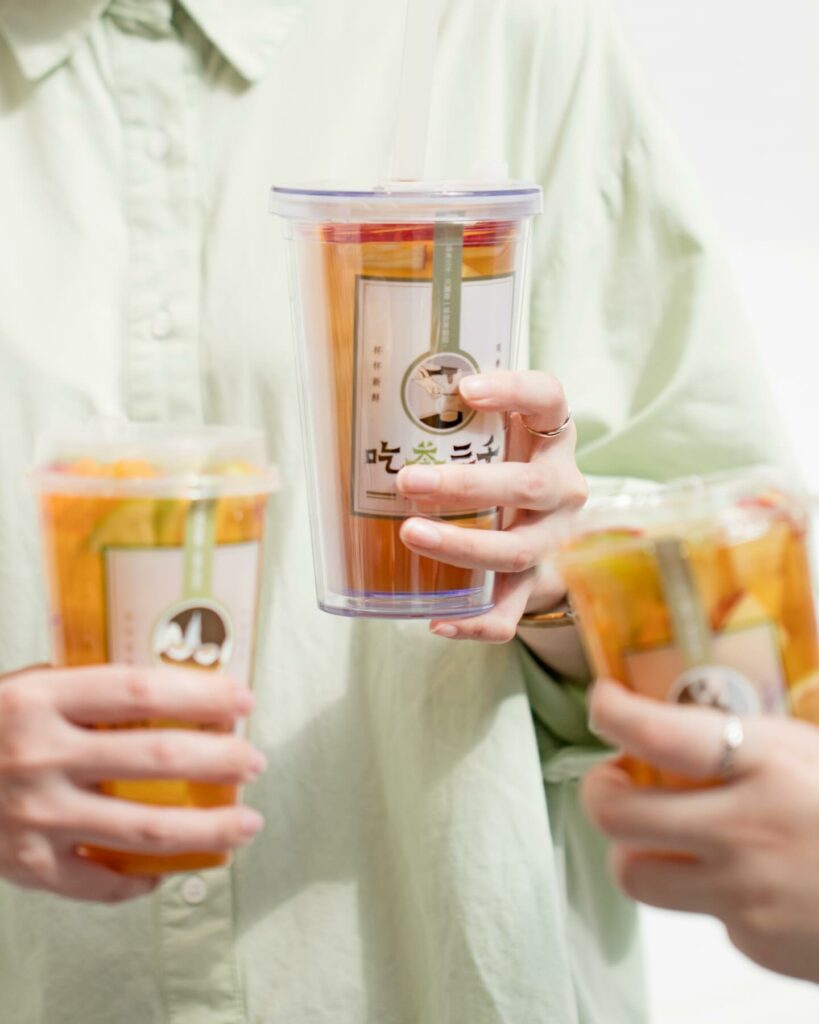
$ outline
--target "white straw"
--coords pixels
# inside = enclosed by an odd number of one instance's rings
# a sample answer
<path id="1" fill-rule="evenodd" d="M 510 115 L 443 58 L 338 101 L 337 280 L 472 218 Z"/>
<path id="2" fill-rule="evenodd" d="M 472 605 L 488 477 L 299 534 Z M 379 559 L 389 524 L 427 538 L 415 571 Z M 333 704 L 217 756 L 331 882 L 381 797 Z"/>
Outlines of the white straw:
<path id="1" fill-rule="evenodd" d="M 397 117 L 397 124 L 393 155 L 392 178 L 398 180 L 419 180 L 424 177 L 432 86 L 440 13 L 440 0 L 407 0 L 403 58 Z"/>

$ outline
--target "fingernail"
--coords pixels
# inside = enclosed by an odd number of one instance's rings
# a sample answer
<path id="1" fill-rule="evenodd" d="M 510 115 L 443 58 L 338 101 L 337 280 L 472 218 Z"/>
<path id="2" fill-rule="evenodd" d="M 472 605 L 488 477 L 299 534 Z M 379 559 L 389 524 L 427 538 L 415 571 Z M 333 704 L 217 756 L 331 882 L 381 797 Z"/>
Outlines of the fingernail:
<path id="1" fill-rule="evenodd" d="M 257 776 L 266 770 L 268 762 L 266 757 L 261 751 L 253 750 L 250 757 L 249 764 L 249 770 L 255 776 Z"/>
<path id="2" fill-rule="evenodd" d="M 475 375 L 464 378 L 460 383 L 460 391 L 464 398 L 471 400 L 485 398 L 490 396 L 492 390 L 490 382 L 479 376 Z"/>
<path id="3" fill-rule="evenodd" d="M 609 745 L 613 745 L 614 741 L 611 736 L 607 735 L 604 727 L 602 727 L 593 710 L 590 711 L 588 718 L 588 727 L 590 732 L 605 743 Z"/>
<path id="4" fill-rule="evenodd" d="M 437 470 L 427 467 L 410 467 L 403 470 L 400 478 L 402 492 L 427 493 L 437 490 L 440 482 L 440 475 Z"/>
<path id="5" fill-rule="evenodd" d="M 455 638 L 458 634 L 458 629 L 454 625 L 447 623 L 443 623 L 433 627 L 431 631 L 435 635 L 445 638 Z"/>
<path id="6" fill-rule="evenodd" d="M 234 701 L 234 706 L 238 714 L 245 715 L 249 713 L 252 709 L 254 704 L 254 696 L 246 685 L 238 683 L 233 683 Z"/>
<path id="7" fill-rule="evenodd" d="M 404 539 L 413 543 L 426 547 L 437 547 L 441 541 L 441 536 L 439 530 L 427 520 L 419 519 L 414 519 L 406 522 L 403 528 L 402 533 Z"/>
<path id="8" fill-rule="evenodd" d="M 263 828 L 265 823 L 261 815 L 257 812 L 249 808 L 242 808 L 240 811 L 240 830 L 242 835 L 248 837 L 252 837 L 259 833 Z"/>

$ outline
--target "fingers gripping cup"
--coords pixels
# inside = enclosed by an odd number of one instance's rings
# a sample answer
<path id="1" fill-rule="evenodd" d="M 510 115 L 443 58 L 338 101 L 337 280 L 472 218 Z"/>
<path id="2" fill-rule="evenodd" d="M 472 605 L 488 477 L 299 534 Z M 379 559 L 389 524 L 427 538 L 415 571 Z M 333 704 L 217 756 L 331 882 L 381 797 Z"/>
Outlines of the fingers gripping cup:
<path id="1" fill-rule="evenodd" d="M 251 680 L 265 515 L 276 475 L 266 466 L 262 435 L 254 431 L 219 427 L 188 429 L 106 422 L 42 439 L 39 467 L 32 476 L 38 494 L 49 598 L 53 657 L 57 665 L 73 667 L 110 662 L 223 674 L 249 685 Z M 235 803 L 236 786 L 180 780 L 109 780 L 100 787 L 108 795 L 149 804 L 206 808 Z M 226 855 L 203 853 L 163 856 L 87 847 L 83 854 L 125 873 L 154 873 L 202 868 L 226 863 Z M 148 721 L 127 728 L 207 728 L 197 723 Z"/>
<path id="2" fill-rule="evenodd" d="M 402 618 L 476 614 L 492 607 L 493 575 L 483 571 L 449 566 L 409 551 L 398 536 L 402 521 L 420 509 L 397 491 L 396 477 L 403 466 L 488 465 L 505 459 L 506 417 L 470 408 L 460 396 L 460 383 L 471 374 L 514 365 L 520 323 L 529 221 L 541 206 L 540 188 L 526 185 L 479 186 L 396 183 L 369 190 L 273 188 L 272 209 L 284 218 L 290 253 L 292 305 L 298 351 L 318 601 L 323 610 L 337 614 Z M 492 529 L 498 525 L 498 509 L 476 508 L 465 512 L 424 504 L 422 513 L 474 529 Z"/>
<path id="3" fill-rule="evenodd" d="M 806 718 L 804 694 L 816 686 L 819 656 L 808 544 L 808 514 L 802 499 L 770 472 L 760 471 L 693 479 L 646 492 L 597 500 L 571 520 L 558 560 L 579 618 L 581 630 L 596 675 L 610 677 L 647 696 L 683 705 L 708 706 L 732 715 L 793 712 Z M 652 784 L 691 784 L 643 764 L 629 765 L 637 780 Z"/>

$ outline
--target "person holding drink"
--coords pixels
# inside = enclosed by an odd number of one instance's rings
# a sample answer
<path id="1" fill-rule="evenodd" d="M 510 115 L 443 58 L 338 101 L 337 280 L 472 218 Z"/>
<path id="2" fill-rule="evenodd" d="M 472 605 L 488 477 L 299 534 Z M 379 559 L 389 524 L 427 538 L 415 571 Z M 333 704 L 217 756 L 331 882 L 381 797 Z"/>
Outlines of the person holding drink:
<path id="1" fill-rule="evenodd" d="M 445 5 L 435 63 L 428 167 L 445 178 L 503 155 L 514 177 L 542 185 L 545 211 L 534 227 L 525 321 L 526 369 L 491 369 L 459 380 L 460 410 L 509 418 L 506 462 L 406 466 L 395 491 L 423 507 L 501 508 L 505 519 L 482 531 L 414 515 L 400 526 L 401 544 L 434 563 L 497 574 L 491 610 L 421 624 L 334 619 L 316 610 L 311 577 L 304 451 L 299 442 L 284 249 L 262 208 L 273 180 L 377 178 L 390 145 L 403 29 L 403 7 L 359 0 L 230 4 L 75 0 L 57 8 L 8 0 L 0 6 L 1 265 L 15 282 L 0 306 L 0 407 L 7 442 L 0 452 L 0 667 L 0 990 L 16 1024 L 279 1021 L 582 1024 L 634 1024 L 644 1018 L 634 909 L 604 875 L 605 845 L 581 815 L 577 779 L 601 750 L 587 726 L 575 630 L 540 628 L 560 607 L 565 587 L 544 562 L 555 513 L 581 504 L 602 478 L 660 478 L 778 458 L 777 436 L 707 219 L 679 170 L 679 161 L 601 3 L 453 0 Z M 163 424 L 251 423 L 261 428 L 284 481 L 266 532 L 253 696 L 219 672 L 110 666 L 50 668 L 34 518 L 22 478 L 34 460 L 32 434 L 70 428 L 100 413 Z M 243 806 L 154 806 L 100 793 L 99 784 L 111 778 L 141 782 L 183 779 L 230 786 L 252 781 Z M 231 865 L 191 874 L 128 876 L 80 855 L 92 846 L 161 855 L 239 850 Z M 215 726 L 199 730 L 120 730 L 116 726 L 148 721 Z M 231 733 L 253 706 L 248 742 Z M 450 423 L 450 408 L 421 414 Z"/>
<path id="2" fill-rule="evenodd" d="M 622 889 L 633 898 L 664 908 L 712 914 L 723 921 L 734 944 L 765 967 L 819 982 L 816 878 L 819 733 L 819 648 L 809 543 L 809 507 L 792 482 L 769 469 L 693 479 L 596 500 L 564 524 L 556 560 L 568 584 L 596 681 L 590 695 L 591 728 L 621 754 L 590 769 L 583 782 L 583 803 L 592 822 L 612 840 L 609 864 Z M 786 712 L 804 721 L 787 721 Z"/>
<path id="3" fill-rule="evenodd" d="M 710 709 L 675 707 L 650 701 L 606 679 L 595 684 L 590 705 L 596 732 L 625 753 L 650 763 L 658 769 L 688 778 L 692 784 L 722 774 L 721 787 L 674 792 L 638 787 L 618 764 L 607 763 L 593 769 L 584 780 L 584 802 L 589 816 L 612 840 L 611 865 L 618 882 L 632 898 L 662 908 L 710 914 L 725 923 L 730 940 L 741 951 L 767 969 L 819 983 L 819 885 L 815 876 L 819 849 L 819 732 L 813 723 L 770 717 L 744 717 L 740 742 L 725 769 L 726 717 Z"/>

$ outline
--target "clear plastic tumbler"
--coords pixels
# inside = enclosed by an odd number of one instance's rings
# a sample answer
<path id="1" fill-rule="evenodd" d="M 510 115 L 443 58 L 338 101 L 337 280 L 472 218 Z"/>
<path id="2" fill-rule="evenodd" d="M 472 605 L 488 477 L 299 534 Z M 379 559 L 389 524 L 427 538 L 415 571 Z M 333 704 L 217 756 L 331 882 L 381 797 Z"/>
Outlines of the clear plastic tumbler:
<path id="1" fill-rule="evenodd" d="M 472 373 L 514 366 L 520 326 L 529 223 L 543 203 L 538 186 L 512 183 L 497 185 L 394 183 L 371 189 L 274 187 L 271 208 L 284 219 L 290 253 L 292 306 L 298 353 L 317 592 L 320 607 L 335 614 L 393 618 L 431 617 L 476 614 L 492 608 L 493 574 L 449 566 L 409 551 L 398 536 L 402 520 L 416 513 L 415 505 L 397 492 L 396 477 L 404 465 L 488 464 L 505 459 L 506 417 L 470 409 L 459 396 L 459 382 Z M 475 529 L 492 529 L 498 524 L 498 509 L 476 508 L 468 512 L 429 507 L 424 513 Z"/>
<path id="2" fill-rule="evenodd" d="M 810 558 L 808 507 L 803 496 L 775 473 L 764 469 L 682 481 L 651 491 L 599 499 L 571 519 L 558 560 L 579 619 L 581 630 L 595 673 L 617 680 L 634 691 L 662 701 L 709 706 L 733 715 L 789 713 L 819 723 L 819 651 Z M 685 784 L 644 764 L 632 764 L 633 775 L 651 784 Z"/>
<path id="3" fill-rule="evenodd" d="M 263 438 L 257 431 L 223 427 L 180 428 L 106 421 L 44 437 L 33 481 L 38 496 L 50 615 L 53 659 L 58 666 L 75 667 L 111 662 L 137 666 L 172 667 L 198 673 L 220 672 L 249 685 L 252 671 L 265 514 L 277 475 L 265 462 Z M 237 802 L 236 786 L 185 780 L 111 780 L 101 783 L 102 793 L 122 799 L 167 806 L 213 807 Z M 225 863 L 228 856 L 203 852 L 158 856 L 129 851 L 86 847 L 80 853 L 124 873 L 136 874 L 204 868 Z M 150 728 L 213 728 L 185 722 L 147 721 L 140 725 Z"/>

